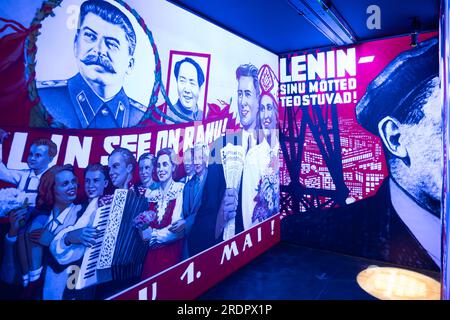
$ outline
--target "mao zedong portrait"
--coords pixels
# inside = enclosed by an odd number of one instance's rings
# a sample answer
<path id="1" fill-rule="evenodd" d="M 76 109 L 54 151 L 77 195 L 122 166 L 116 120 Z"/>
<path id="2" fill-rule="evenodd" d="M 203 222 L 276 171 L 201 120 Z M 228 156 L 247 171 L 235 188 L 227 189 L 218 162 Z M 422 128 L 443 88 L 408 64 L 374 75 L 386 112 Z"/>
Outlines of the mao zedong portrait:
<path id="1" fill-rule="evenodd" d="M 203 111 L 199 108 L 198 103 L 200 92 L 205 80 L 205 76 L 199 64 L 191 58 L 185 56 L 185 58 L 175 63 L 174 70 L 174 74 L 176 79 L 178 99 L 172 108 L 167 109 L 166 115 L 177 121 L 174 122 L 169 119 L 166 120 L 166 123 L 175 123 L 194 121 L 202 121 L 203 117 Z"/>
<path id="2" fill-rule="evenodd" d="M 384 149 L 389 175 L 383 182 L 374 196 L 341 208 L 317 212 L 291 215 L 282 221 L 282 234 L 285 239 L 313 246 L 420 269 L 439 270 L 441 255 L 440 243 L 441 239 L 440 206 L 442 187 L 443 150 L 442 145 L 442 123 L 440 95 L 438 40 L 433 38 L 421 43 L 416 47 L 402 53 L 391 62 L 384 69 L 371 83 L 356 107 L 357 121 L 367 130 L 380 138 Z"/>
<path id="3" fill-rule="evenodd" d="M 128 17 L 115 6 L 105 1 L 95 0 L 88 0 L 81 4 L 80 11 L 78 29 L 74 39 L 73 50 L 79 72 L 68 80 L 58 81 L 43 81 L 37 83 L 38 93 L 46 112 L 39 110 L 37 106 L 32 109 L 29 124 L 33 127 L 50 127 L 82 129 L 107 128 L 123 128 L 135 126 L 139 123 L 146 110 L 145 106 L 127 96 L 123 88 L 124 82 L 133 69 L 135 63 L 134 56 L 136 45 L 136 34 Z"/>

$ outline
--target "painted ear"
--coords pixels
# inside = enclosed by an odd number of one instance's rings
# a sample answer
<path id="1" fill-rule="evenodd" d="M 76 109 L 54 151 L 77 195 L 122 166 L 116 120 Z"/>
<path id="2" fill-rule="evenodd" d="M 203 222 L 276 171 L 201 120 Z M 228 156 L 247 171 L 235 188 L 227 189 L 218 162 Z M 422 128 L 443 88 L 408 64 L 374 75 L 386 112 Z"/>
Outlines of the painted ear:
<path id="1" fill-rule="evenodd" d="M 126 74 L 130 74 L 134 67 L 135 63 L 135 62 L 134 58 L 130 58 L 128 66 L 128 71 L 127 69 Z"/>
<path id="2" fill-rule="evenodd" d="M 77 55 L 77 48 L 76 46 L 78 38 L 78 31 L 75 35 L 73 43 L 73 47 L 75 58 Z"/>
<path id="3" fill-rule="evenodd" d="M 389 116 L 387 116 L 378 123 L 378 128 L 379 134 L 381 138 L 386 149 L 393 155 L 398 158 L 404 160 L 408 158 L 408 154 L 407 147 L 402 143 L 400 138 L 402 133 L 401 130 L 401 124 L 396 119 Z"/>
<path id="4" fill-rule="evenodd" d="M 133 169 L 133 168 L 132 164 L 128 164 L 127 167 L 127 171 L 130 175 L 132 173 Z"/>

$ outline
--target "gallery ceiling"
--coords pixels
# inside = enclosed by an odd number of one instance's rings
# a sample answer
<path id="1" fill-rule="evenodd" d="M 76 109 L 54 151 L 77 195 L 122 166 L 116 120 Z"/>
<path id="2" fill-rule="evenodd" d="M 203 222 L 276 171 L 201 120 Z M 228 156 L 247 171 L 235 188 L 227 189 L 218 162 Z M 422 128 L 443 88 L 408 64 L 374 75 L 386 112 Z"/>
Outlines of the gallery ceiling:
<path id="1" fill-rule="evenodd" d="M 334 46 L 333 42 L 326 37 L 290 4 L 285 0 L 167 0 L 268 50 L 278 54 L 298 50 Z M 399 35 L 409 34 L 414 31 L 413 22 L 415 17 L 420 24 L 419 32 L 437 30 L 439 23 L 439 0 L 335 0 L 329 1 L 321 0 L 339 13 L 352 30 L 358 42 L 389 37 Z M 367 28 L 367 20 L 372 16 L 373 12 L 367 13 L 368 7 L 375 4 L 379 8 L 380 28 L 372 29 Z"/>

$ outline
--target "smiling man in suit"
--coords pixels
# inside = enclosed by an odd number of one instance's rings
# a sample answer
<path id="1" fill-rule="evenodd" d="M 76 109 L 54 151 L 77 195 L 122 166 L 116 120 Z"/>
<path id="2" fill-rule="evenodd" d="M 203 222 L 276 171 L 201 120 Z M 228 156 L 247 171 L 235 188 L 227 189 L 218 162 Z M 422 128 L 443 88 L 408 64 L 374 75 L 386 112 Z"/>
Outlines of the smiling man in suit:
<path id="1" fill-rule="evenodd" d="M 211 147 L 211 155 L 201 203 L 190 235 L 190 254 L 193 255 L 227 239 L 225 228 L 234 219 L 234 236 L 245 229 L 242 214 L 242 201 L 249 201 L 242 193 L 242 186 L 245 182 L 241 180 L 239 190 L 232 188 L 227 188 L 220 154 L 220 150 L 229 143 L 242 146 L 244 150 L 244 156 L 253 147 L 257 145 L 256 130 L 260 91 L 258 76 L 258 68 L 252 64 L 242 64 L 236 70 L 238 110 L 242 129 L 237 133 L 230 134 L 216 140 Z M 253 168 L 245 168 L 242 170 L 253 170 Z"/>

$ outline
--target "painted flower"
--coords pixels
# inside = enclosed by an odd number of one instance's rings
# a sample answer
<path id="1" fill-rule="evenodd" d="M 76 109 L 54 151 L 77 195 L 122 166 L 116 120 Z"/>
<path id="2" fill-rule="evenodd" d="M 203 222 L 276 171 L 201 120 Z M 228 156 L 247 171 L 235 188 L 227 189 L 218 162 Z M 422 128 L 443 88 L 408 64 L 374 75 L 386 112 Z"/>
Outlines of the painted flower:
<path id="1" fill-rule="evenodd" d="M 274 170 L 269 167 L 261 178 L 257 190 L 257 194 L 254 199 L 256 203 L 253 213 L 252 218 L 252 222 L 261 222 L 267 219 L 267 218 L 276 214 L 279 212 L 279 196 L 280 198 L 279 189 L 279 179 L 278 172 L 274 172 Z"/>
<path id="2" fill-rule="evenodd" d="M 149 210 L 142 212 L 136 216 L 133 220 L 134 227 L 140 230 L 144 230 L 148 228 L 153 221 L 157 218 L 157 215 L 155 211 L 154 211 Z"/>
<path id="3" fill-rule="evenodd" d="M 27 205 L 28 199 L 25 192 L 19 190 L 15 188 L 5 188 L 0 190 L 0 217 L 6 216 L 12 211 L 19 208 Z"/>

